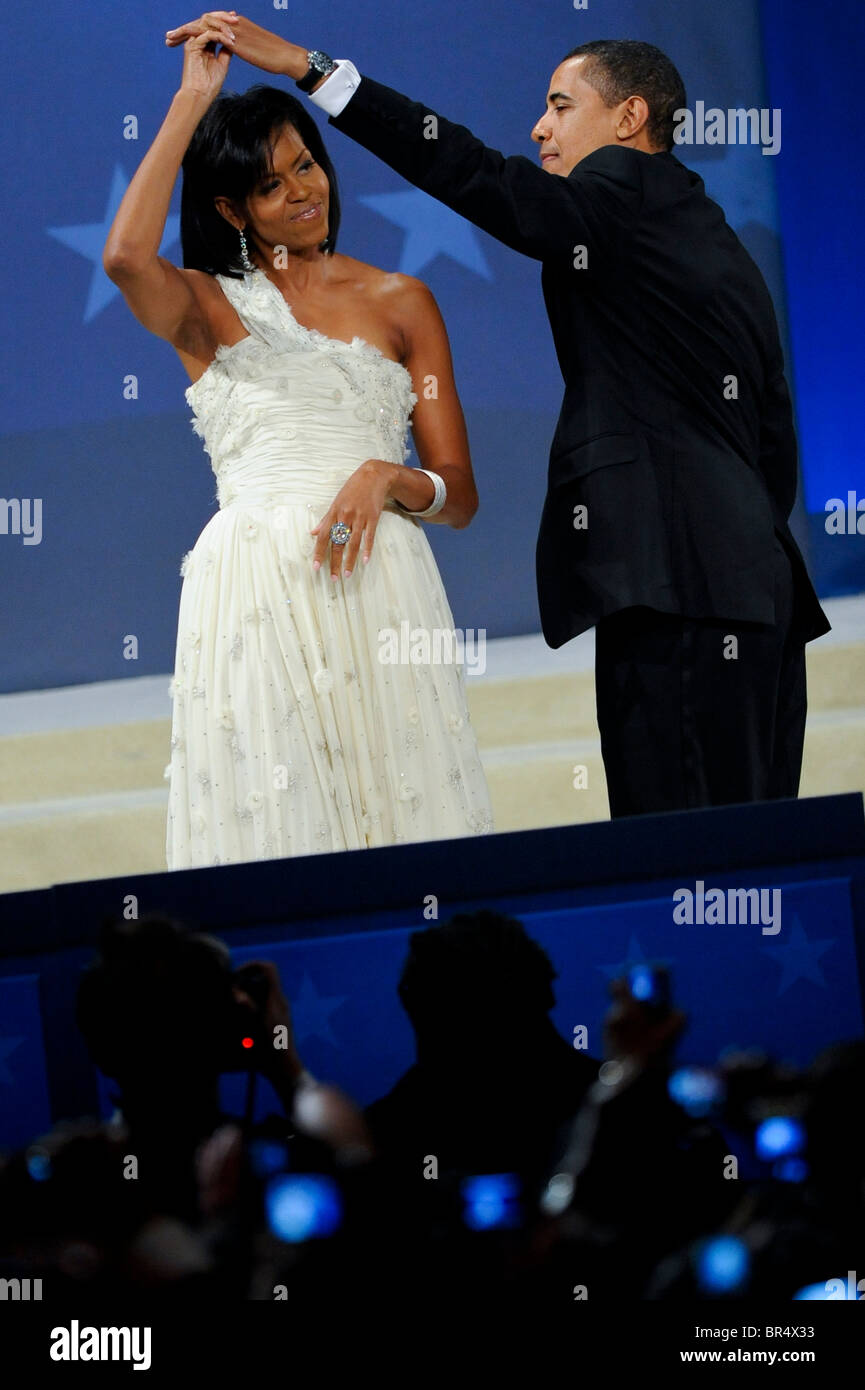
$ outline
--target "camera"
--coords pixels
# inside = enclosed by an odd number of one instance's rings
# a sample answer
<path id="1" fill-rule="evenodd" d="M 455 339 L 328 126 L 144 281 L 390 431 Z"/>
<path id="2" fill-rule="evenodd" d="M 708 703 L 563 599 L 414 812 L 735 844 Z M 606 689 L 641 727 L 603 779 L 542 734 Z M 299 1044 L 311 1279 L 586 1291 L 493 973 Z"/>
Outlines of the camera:
<path id="1" fill-rule="evenodd" d="M 631 997 L 659 1014 L 667 1013 L 671 1006 L 671 984 L 669 970 L 662 965 L 644 963 L 629 967 L 626 976 L 626 983 Z"/>

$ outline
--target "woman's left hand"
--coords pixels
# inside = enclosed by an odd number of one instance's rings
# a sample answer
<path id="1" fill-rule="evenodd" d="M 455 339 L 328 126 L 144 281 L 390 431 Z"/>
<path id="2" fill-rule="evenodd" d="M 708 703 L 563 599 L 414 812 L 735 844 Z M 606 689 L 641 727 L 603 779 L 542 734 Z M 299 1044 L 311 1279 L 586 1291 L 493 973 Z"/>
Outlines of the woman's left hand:
<path id="1" fill-rule="evenodd" d="M 379 518 L 389 495 L 390 484 L 395 468 L 395 464 L 379 459 L 369 459 L 364 462 L 346 482 L 326 514 L 310 533 L 318 535 L 313 557 L 313 568 L 318 569 L 323 562 L 329 544 L 331 548 L 331 574 L 334 580 L 343 569 L 343 577 L 349 577 L 364 539 L 364 563 L 368 563 Z M 350 540 L 344 545 L 333 545 L 330 540 L 330 528 L 340 520 L 351 528 Z"/>
<path id="2" fill-rule="evenodd" d="M 199 19 L 187 23 L 166 33 L 167 46 L 177 46 L 209 26 L 208 21 L 216 19 L 229 25 L 234 35 L 234 40 L 227 45 L 233 54 L 261 70 L 271 73 L 289 75 L 288 66 L 295 49 L 294 45 L 233 11 L 214 10 L 206 13 Z"/>

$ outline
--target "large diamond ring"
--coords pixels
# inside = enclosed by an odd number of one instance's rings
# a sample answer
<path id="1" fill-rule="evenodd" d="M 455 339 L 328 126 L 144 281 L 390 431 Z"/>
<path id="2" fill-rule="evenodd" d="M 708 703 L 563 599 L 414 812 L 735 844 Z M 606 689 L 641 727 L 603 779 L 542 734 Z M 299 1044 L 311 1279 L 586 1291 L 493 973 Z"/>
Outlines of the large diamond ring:
<path id="1" fill-rule="evenodd" d="M 337 522 L 330 528 L 330 536 L 331 542 L 335 545 L 344 545 L 349 539 L 351 535 L 351 528 L 346 524 L 342 522 Z"/>

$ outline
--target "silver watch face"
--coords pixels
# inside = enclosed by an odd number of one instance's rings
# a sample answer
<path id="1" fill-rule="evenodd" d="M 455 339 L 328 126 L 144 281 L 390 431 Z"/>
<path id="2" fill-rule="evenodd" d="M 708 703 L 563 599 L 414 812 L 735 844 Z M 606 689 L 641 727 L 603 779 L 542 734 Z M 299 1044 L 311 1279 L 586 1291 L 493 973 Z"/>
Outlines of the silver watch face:
<path id="1" fill-rule="evenodd" d="M 332 71 L 336 65 L 329 55 L 319 50 L 314 50 L 308 52 L 308 60 L 309 64 L 322 74 L 326 74 Z"/>

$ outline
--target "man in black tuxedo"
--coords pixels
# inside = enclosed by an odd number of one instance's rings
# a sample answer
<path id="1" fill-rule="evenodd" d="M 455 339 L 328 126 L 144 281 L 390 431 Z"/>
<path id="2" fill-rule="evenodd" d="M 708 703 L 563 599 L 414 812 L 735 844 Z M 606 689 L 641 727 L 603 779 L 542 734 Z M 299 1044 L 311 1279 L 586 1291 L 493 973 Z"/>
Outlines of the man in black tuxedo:
<path id="1" fill-rule="evenodd" d="M 535 555 L 544 639 L 555 648 L 595 625 L 597 711 L 612 816 L 798 795 L 806 710 L 805 643 L 830 630 L 788 525 L 797 487 L 797 448 L 775 314 L 764 279 L 699 178 L 672 154 L 675 113 L 687 104 L 676 67 L 657 48 L 636 41 L 602 40 L 575 48 L 553 72 L 545 111 L 532 132 L 542 162 L 498 153 L 456 124 L 359 73 L 350 62 L 313 53 L 301 85 L 330 115 L 331 123 L 411 181 L 508 246 L 542 262 L 542 287 L 566 390 L 549 458 L 548 488 Z"/>

